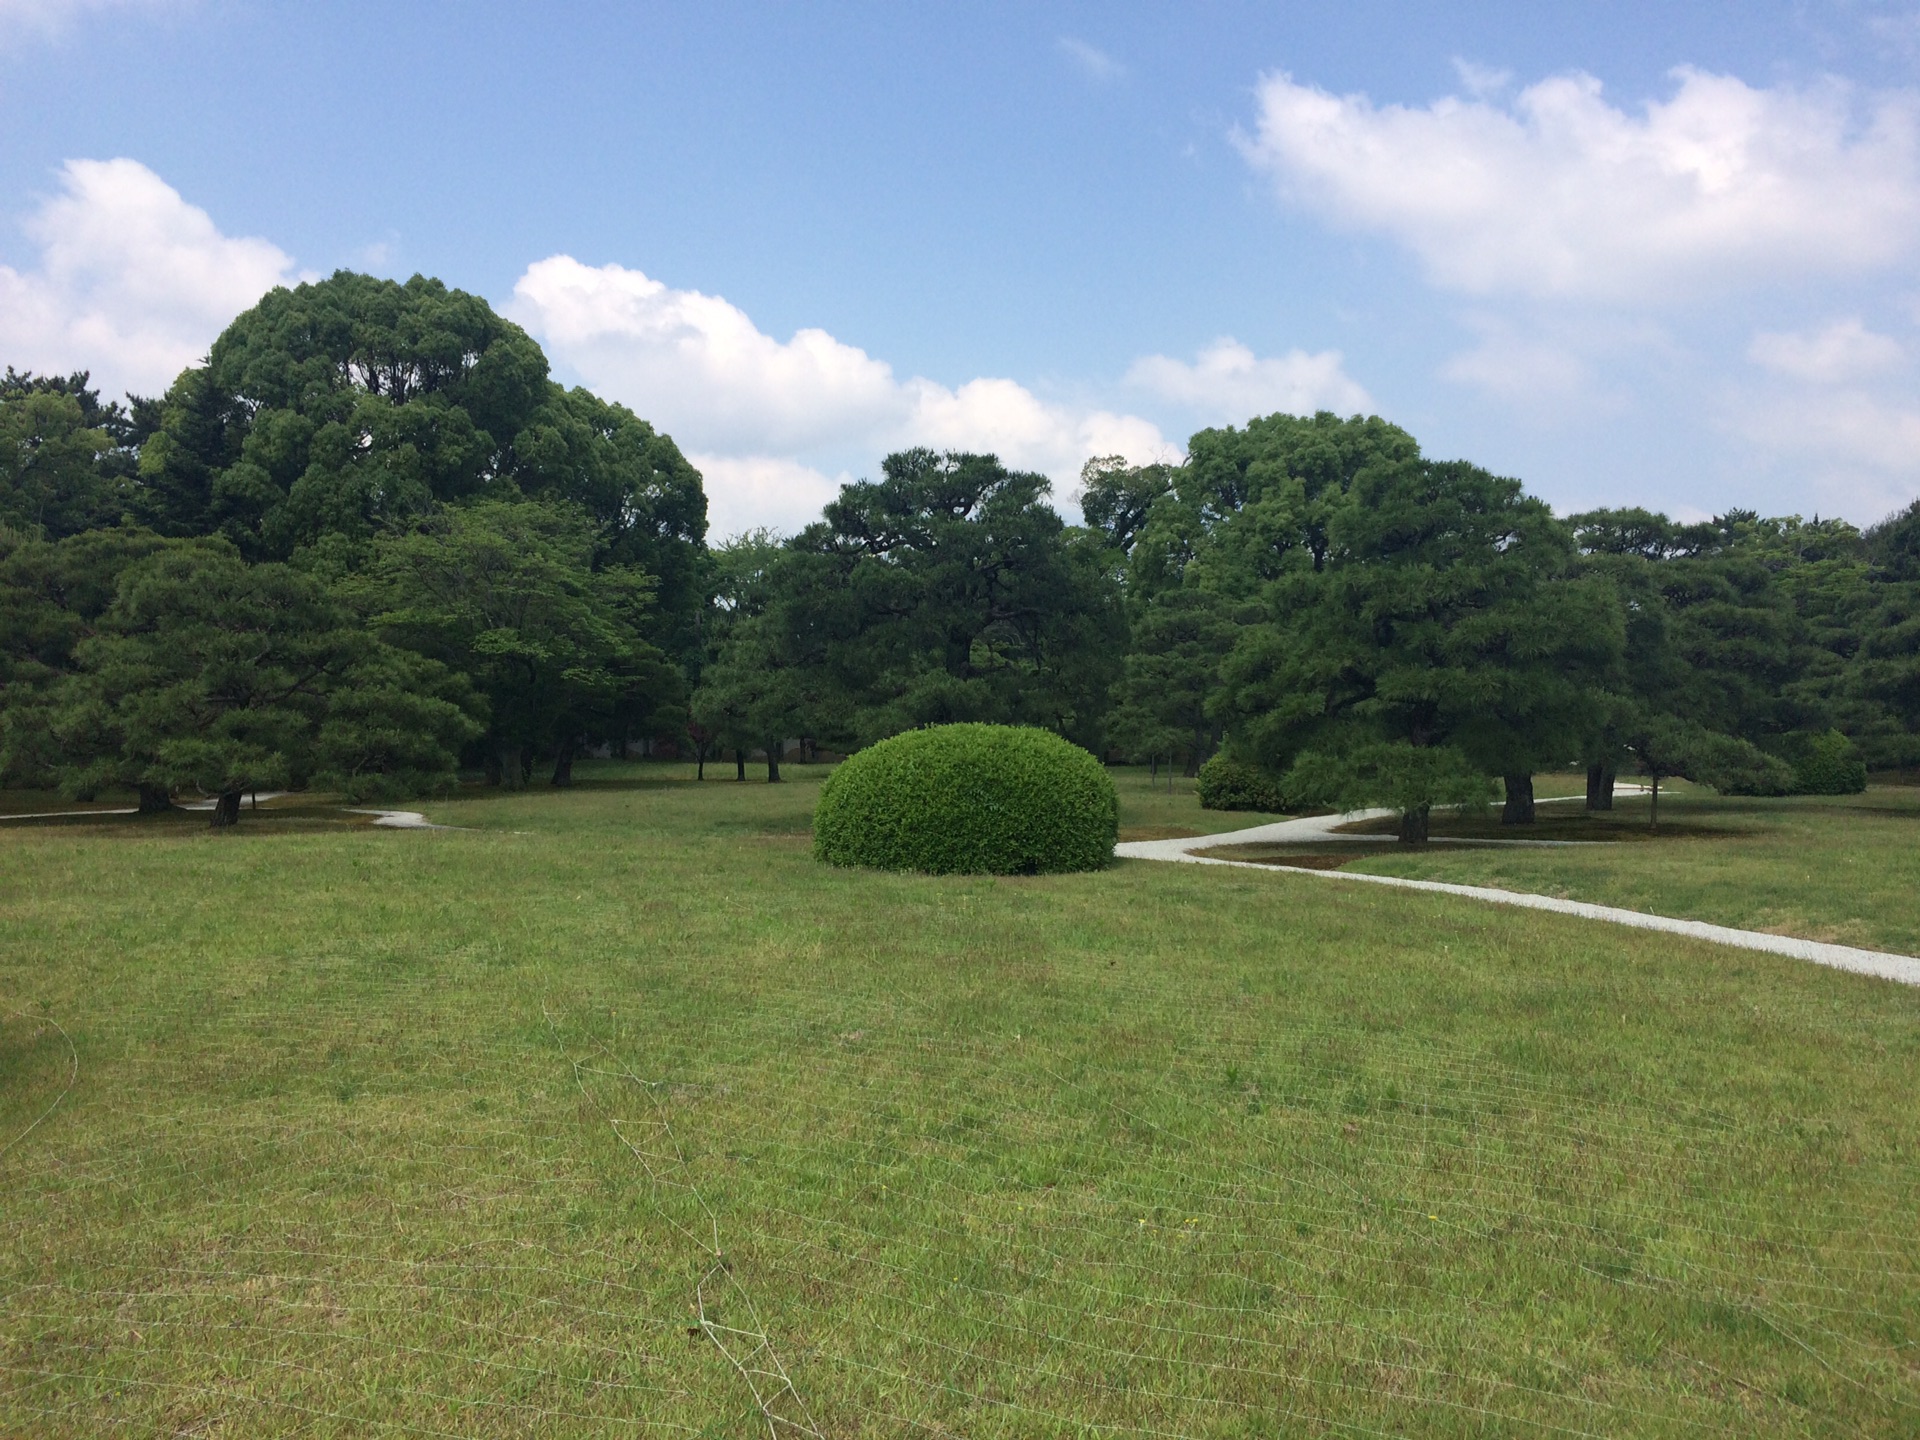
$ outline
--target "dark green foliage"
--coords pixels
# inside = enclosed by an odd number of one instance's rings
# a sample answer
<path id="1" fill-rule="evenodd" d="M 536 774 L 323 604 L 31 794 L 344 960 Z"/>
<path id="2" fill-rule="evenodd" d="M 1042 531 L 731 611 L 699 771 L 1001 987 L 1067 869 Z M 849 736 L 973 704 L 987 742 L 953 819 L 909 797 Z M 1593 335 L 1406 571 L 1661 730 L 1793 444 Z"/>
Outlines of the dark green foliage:
<path id="1" fill-rule="evenodd" d="M 1353 745 L 1326 752 L 1302 752 L 1287 776 L 1288 791 L 1304 803 L 1323 804 L 1341 811 L 1381 805 L 1400 812 L 1400 838 L 1407 843 L 1425 843 L 1430 811 L 1435 807 L 1457 806 L 1486 801 L 1493 791 L 1489 778 L 1462 751 L 1451 745 L 1416 745 L 1402 740 Z"/>
<path id="2" fill-rule="evenodd" d="M 220 545 L 213 541 L 169 540 L 135 527 L 80 532 L 59 541 L 0 541 L 0 697 L 0 782 L 45 787 L 54 787 L 67 760 L 51 727 L 56 695 L 63 680 L 76 668 L 75 648 L 98 629 L 116 596 L 122 575 L 155 552 Z"/>
<path id="3" fill-rule="evenodd" d="M 786 740 L 814 733 L 825 719 L 820 701 L 825 677 L 817 667 L 805 664 L 805 617 L 794 613 L 790 569 L 800 561 L 767 530 L 745 534 L 712 552 L 715 606 L 709 620 L 713 657 L 703 669 L 692 703 L 693 719 L 710 741 L 743 756 L 756 748 L 766 755 L 768 781 L 779 781 L 781 749 Z"/>
<path id="4" fill-rule="evenodd" d="M 916 726 L 967 721 L 1044 725 L 1093 747 L 1124 652 L 1125 620 L 1109 552 L 1092 531 L 1069 530 L 1045 501 L 1050 484 L 1043 475 L 1009 471 L 993 456 L 917 450 L 887 456 L 882 480 L 846 486 L 819 522 L 795 537 L 775 577 L 778 595 L 769 608 L 783 628 L 778 649 L 814 674 L 821 712 L 844 743 L 863 743 Z"/>
<path id="5" fill-rule="evenodd" d="M 814 854 L 834 865 L 944 873 L 1037 874 L 1099 869 L 1110 863 L 1117 834 L 1117 796 L 1111 779 L 1093 755 L 1052 733 L 1035 728 L 963 723 L 905 732 L 866 748 L 840 765 L 825 784 L 814 819 Z"/>
<path id="6" fill-rule="evenodd" d="M 1197 790 L 1200 805 L 1205 809 L 1221 811 L 1248 811 L 1279 813 L 1290 808 L 1278 780 L 1260 767 L 1224 754 L 1216 754 L 1198 769 Z"/>
<path id="7" fill-rule="evenodd" d="M 436 502 L 458 501 L 498 489 L 512 471 L 511 445 L 553 391 L 539 346 L 480 299 L 418 276 L 405 284 L 340 271 L 326 281 L 273 290 L 216 340 L 205 367 L 185 371 L 167 395 L 162 429 L 142 449 L 140 511 L 164 534 L 225 534 L 249 557 L 280 558 L 328 533 L 358 537 L 423 513 Z"/>
<path id="8" fill-rule="evenodd" d="M 0 778 L 84 789 L 120 783 L 156 788 L 329 784 L 357 796 L 441 786 L 449 777 L 472 710 L 491 714 L 491 736 L 475 753 L 515 784 L 546 756 L 564 784 L 577 749 L 683 725 L 686 672 L 698 664 L 708 581 L 702 480 L 669 439 L 623 408 L 551 382 L 539 345 L 477 297 L 418 276 L 403 284 L 342 271 L 325 281 L 273 290 L 218 337 L 205 363 L 182 372 L 163 400 L 103 405 L 84 374 L 40 378 L 6 370 L 0 393 Z M 261 675 L 244 685 L 248 645 L 256 645 Z M 128 576 L 161 550 L 176 557 L 136 577 Z"/>
<path id="9" fill-rule="evenodd" d="M 1185 754 L 1191 775 L 1218 743 L 1218 727 L 1206 708 L 1218 687 L 1220 666 L 1235 641 L 1236 629 L 1220 596 L 1197 588 L 1170 588 L 1133 608 L 1132 641 L 1123 679 L 1114 687 L 1115 708 L 1108 720 L 1109 736 L 1131 754 L 1147 758 Z"/>
<path id="10" fill-rule="evenodd" d="M 58 745 L 60 783 L 73 794 L 117 784 L 165 793 L 184 789 L 221 797 L 214 824 L 237 820 L 239 795 L 249 790 L 319 784 L 358 797 L 400 790 L 415 792 L 452 785 L 457 748 L 479 730 L 454 698 L 462 688 L 431 661 L 393 652 L 359 628 L 314 579 L 277 563 L 248 565 L 227 545 L 164 547 L 129 567 L 120 578 L 115 599 L 92 632 L 74 646 L 75 669 L 52 691 L 47 728 Z"/>
<path id="11" fill-rule="evenodd" d="M 93 423 L 81 400 L 61 386 L 9 371 L 0 383 L 0 524 L 30 536 L 56 539 L 119 520 L 121 498 L 112 476 L 104 473 L 100 461 L 114 445 L 106 430 Z"/>
<path id="12" fill-rule="evenodd" d="M 568 783 L 573 755 L 585 744 L 643 733 L 684 695 L 680 674 L 642 632 L 652 601 L 651 577 L 629 567 L 590 568 L 597 530 L 587 516 L 571 507 L 531 502 L 485 501 L 441 510 L 409 531 L 379 536 L 365 572 L 343 587 L 366 612 L 370 628 L 395 644 L 468 675 L 489 704 L 485 758 L 510 788 L 528 776 L 535 757 L 554 761 L 555 783 Z"/>
<path id="13" fill-rule="evenodd" d="M 705 600 L 706 499 L 700 475 L 669 438 L 624 407 L 601 400 L 584 389 L 562 390 L 556 385 L 513 442 L 513 479 L 528 497 L 575 506 L 599 526 L 593 561 L 595 568 L 632 567 L 654 577 L 651 639 L 683 664 L 696 656 L 701 608 Z"/>
<path id="14" fill-rule="evenodd" d="M 1781 737 L 1774 748 L 1793 770 L 1792 793 L 1830 795 L 1861 793 L 1867 784 L 1867 767 L 1858 749 L 1849 738 L 1836 729 L 1823 732 L 1797 732 Z"/>
<path id="15" fill-rule="evenodd" d="M 1652 792 L 1648 824 L 1657 829 L 1661 780 L 1677 776 L 1708 785 L 1724 793 L 1755 795 L 1785 794 L 1792 784 L 1792 772 L 1785 763 L 1737 736 L 1729 735 L 1672 713 L 1642 706 L 1631 711 L 1621 730 L 1621 744 L 1649 780 Z"/>
<path id="16" fill-rule="evenodd" d="M 1122 556 L 1129 552 L 1157 501 L 1171 491 L 1181 471 L 1167 464 L 1131 466 L 1119 455 L 1089 459 L 1081 470 L 1082 492 L 1080 502 L 1086 524 L 1101 535 L 1108 546 Z"/>
<path id="17" fill-rule="evenodd" d="M 1681 773 L 1724 794 L 1761 796 L 1790 794 L 1794 788 L 1794 772 L 1786 763 L 1740 737 L 1695 728 L 1691 752 Z"/>
<path id="18" fill-rule="evenodd" d="M 220 335 L 205 366 L 183 372 L 165 399 L 161 427 L 143 448 L 133 506 L 153 527 L 169 535 L 223 534 L 251 559 L 288 559 L 303 549 L 345 540 L 348 550 L 387 530 L 404 529 L 444 505 L 536 499 L 588 515 L 597 527 L 586 559 L 593 569 L 634 567 L 655 577 L 654 639 L 677 659 L 690 659 L 697 643 L 706 512 L 700 477 L 670 439 L 624 408 L 552 382 L 539 345 L 480 298 L 418 276 L 404 284 L 343 271 L 324 281 L 271 292 Z"/>
<path id="19" fill-rule="evenodd" d="M 1621 645 L 1619 608 L 1611 587 L 1576 573 L 1572 534 L 1517 483 L 1460 462 L 1425 462 L 1409 441 L 1400 447 L 1375 446 L 1347 481 L 1337 466 L 1309 502 L 1303 486 L 1272 492 L 1261 516 L 1245 510 L 1218 527 L 1223 537 L 1253 525 L 1246 551 L 1267 556 L 1266 577 L 1250 588 L 1257 620 L 1242 627 L 1210 709 L 1225 722 L 1242 752 L 1280 774 L 1311 753 L 1312 783 L 1287 781 L 1288 794 L 1333 803 L 1392 804 L 1418 819 L 1433 805 L 1458 803 L 1471 775 L 1522 775 L 1572 756 L 1595 681 L 1606 673 Z M 1189 568 L 1188 579 L 1218 558 L 1202 557 Z"/>

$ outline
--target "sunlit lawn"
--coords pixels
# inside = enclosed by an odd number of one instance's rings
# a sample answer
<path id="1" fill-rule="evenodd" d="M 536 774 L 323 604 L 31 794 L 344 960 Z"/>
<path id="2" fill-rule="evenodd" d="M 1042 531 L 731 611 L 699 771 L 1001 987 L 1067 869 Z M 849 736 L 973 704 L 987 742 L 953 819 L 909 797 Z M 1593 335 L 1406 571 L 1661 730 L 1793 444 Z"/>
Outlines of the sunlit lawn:
<path id="1" fill-rule="evenodd" d="M 1692 790 L 1661 796 L 1659 835 L 1648 832 L 1649 802 L 1645 796 L 1622 796 L 1604 822 L 1594 825 L 1579 804 L 1538 807 L 1542 822 L 1531 830 L 1496 825 L 1493 812 L 1479 825 L 1442 824 L 1435 833 L 1614 840 L 1622 843 L 1553 849 L 1429 847 L 1417 856 L 1396 848 L 1355 863 L 1356 869 L 1551 894 L 1728 925 L 1920 955 L 1920 788 L 1876 786 L 1859 796 L 1745 799 Z"/>
<path id="2" fill-rule="evenodd" d="M 806 824 L 821 772 L 792 766 L 788 784 L 690 783 L 678 767 L 594 765 L 576 792 L 471 797 L 424 807 L 465 831 L 381 832 L 308 807 L 296 822 L 251 815 L 224 836 L 189 817 L 0 825 L 0 1435 L 765 1435 L 756 1397 L 824 1435 L 1901 1434 L 1920 1426 L 1919 991 L 1788 961 L 1616 928 L 1290 874 L 1125 862 L 1099 875 L 994 881 L 834 872 L 810 860 Z M 1590 858 L 1429 854 L 1397 865 L 1554 865 L 1596 886 L 1604 864 L 1662 866 L 1665 906 L 1699 873 L 1699 904 L 1814 905 L 1730 850 L 1679 840 Z M 1187 781 L 1156 797 L 1124 773 L 1129 833 L 1257 823 L 1199 812 Z M 1841 884 L 1871 935 L 1904 935 L 1910 882 Z M 1771 864 L 1826 842 L 1854 855 L 1827 805 L 1791 808 Z M 1890 838 L 1914 820 L 1900 796 L 1852 807 Z"/>

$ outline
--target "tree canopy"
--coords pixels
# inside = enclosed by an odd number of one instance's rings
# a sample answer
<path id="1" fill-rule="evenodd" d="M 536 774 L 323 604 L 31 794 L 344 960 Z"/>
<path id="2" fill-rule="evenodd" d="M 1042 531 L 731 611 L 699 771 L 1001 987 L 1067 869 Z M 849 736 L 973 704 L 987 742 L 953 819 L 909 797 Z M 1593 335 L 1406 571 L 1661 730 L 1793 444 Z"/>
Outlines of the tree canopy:
<path id="1" fill-rule="evenodd" d="M 518 785 L 540 755 L 562 784 L 581 745 L 624 742 L 682 722 L 685 690 L 700 657 L 709 586 L 702 479 L 667 437 L 623 407 L 553 382 L 538 344 L 478 298 L 417 275 L 405 284 L 342 271 L 323 281 L 274 290 L 234 322 L 160 400 L 103 406 L 83 375 L 47 378 L 9 372 L 0 388 L 0 614 L 9 621 L 0 654 L 8 683 L 0 764 L 12 779 L 58 779 L 71 790 L 135 784 L 159 799 L 186 787 L 228 798 L 242 788 L 321 783 L 356 794 L 445 786 L 462 759 Z M 240 686 L 244 653 L 256 654 L 255 685 Z"/>
<path id="2" fill-rule="evenodd" d="M 1865 766 L 1920 765 L 1920 505 L 1872 528 L 1739 511 L 1687 524 L 1638 508 L 1557 517 L 1516 480 L 1424 454 L 1412 434 L 1376 416 L 1272 415 L 1194 434 L 1185 458 L 1143 465 L 1104 455 L 1082 467 L 1077 526 L 1055 511 L 1047 478 L 970 451 L 898 450 L 791 537 L 758 530 L 710 551 L 701 477 L 668 437 L 624 407 L 553 381 L 538 344 L 479 298 L 418 275 L 405 283 L 345 272 L 265 295 L 159 398 L 104 403 L 85 373 L 0 379 L 0 782 L 135 787 L 156 807 L 185 789 L 229 798 L 247 786 L 324 784 L 356 794 L 447 785 L 459 766 L 513 787 L 544 766 L 563 785 L 584 748 L 672 738 L 766 756 L 771 780 L 790 741 L 852 750 L 907 729 L 964 720 L 1041 726 L 1098 754 L 1230 766 L 1265 797 L 1400 808 L 1407 838 L 1424 835 L 1428 809 L 1506 788 L 1506 821 L 1528 823 L 1536 770 L 1584 763 L 1591 805 L 1605 806 L 1622 769 L 1756 792 L 1854 784 Z"/>
<path id="3" fill-rule="evenodd" d="M 850 485 L 767 566 L 765 621 L 740 632 L 811 676 L 805 706 L 811 731 L 860 744 L 919 725 L 961 721 L 1038 724 L 1091 745 L 1096 744 L 1126 634 L 1118 587 L 1095 536 L 1068 528 L 1046 501 L 1049 484 L 1044 476 L 1009 470 L 992 456 L 920 450 L 887 456 L 881 480 Z"/>
<path id="4" fill-rule="evenodd" d="M 477 729 L 458 703 L 437 691 L 458 693 L 437 665 L 384 648 L 353 623 L 314 579 L 281 564 L 246 564 L 230 546 L 214 544 L 162 548 L 127 568 L 95 632 L 75 645 L 76 666 L 51 695 L 50 729 L 59 742 L 58 772 L 65 787 L 82 794 L 117 783 L 150 795 L 190 787 L 217 797 L 215 824 L 231 824 L 244 791 L 318 783 L 357 798 L 390 790 L 413 792 L 450 782 L 459 747 Z"/>

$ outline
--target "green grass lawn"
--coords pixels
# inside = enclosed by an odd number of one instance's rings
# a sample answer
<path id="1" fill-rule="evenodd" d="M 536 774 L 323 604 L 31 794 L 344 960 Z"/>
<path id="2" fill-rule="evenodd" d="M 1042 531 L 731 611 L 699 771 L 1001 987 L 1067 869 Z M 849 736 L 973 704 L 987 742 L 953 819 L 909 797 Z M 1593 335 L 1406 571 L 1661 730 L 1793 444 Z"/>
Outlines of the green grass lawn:
<path id="1" fill-rule="evenodd" d="M 1877 786 L 1858 796 L 1745 799 L 1696 790 L 1661 795 L 1661 832 L 1649 836 L 1647 797 L 1621 797 L 1610 817 L 1587 817 L 1581 804 L 1539 806 L 1541 822 L 1530 831 L 1496 824 L 1497 809 L 1475 824 L 1438 816 L 1434 834 L 1617 840 L 1613 845 L 1560 849 L 1430 847 L 1417 854 L 1397 846 L 1356 861 L 1352 869 L 1519 890 L 1912 955 L 1920 954 L 1920 788 Z"/>
<path id="2" fill-rule="evenodd" d="M 1005 880 L 839 873 L 810 860 L 806 825 L 821 772 L 792 766 L 789 784 L 689 783 L 677 767 L 598 765 L 575 792 L 470 797 L 423 807 L 466 831 L 396 832 L 270 808 L 223 835 L 172 817 L 0 825 L 0 1435 L 766 1435 L 756 1398 L 830 1436 L 1909 1434 L 1920 1428 L 1920 991 L 1772 957 L 1556 917 L 1287 874 L 1128 862 L 1094 875 Z M 1124 776 L 1128 829 L 1220 829 L 1183 787 L 1156 797 Z M 1859 885 L 1854 908 L 1897 933 L 1886 890 Z"/>

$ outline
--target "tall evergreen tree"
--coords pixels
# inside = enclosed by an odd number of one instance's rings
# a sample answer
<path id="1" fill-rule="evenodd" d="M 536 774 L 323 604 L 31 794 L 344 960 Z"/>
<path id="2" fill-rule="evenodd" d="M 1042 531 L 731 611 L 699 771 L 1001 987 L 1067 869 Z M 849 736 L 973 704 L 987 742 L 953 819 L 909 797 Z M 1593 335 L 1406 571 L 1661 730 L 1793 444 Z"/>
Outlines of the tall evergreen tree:
<path id="1" fill-rule="evenodd" d="M 666 656 L 645 638 L 652 579 L 626 566 L 594 572 L 591 563 L 598 533 L 590 519 L 576 510 L 529 502 L 486 502 L 438 511 L 410 530 L 379 536 L 366 572 L 343 587 L 367 615 L 371 628 L 392 642 L 470 676 L 490 707 L 483 753 L 490 776 L 512 788 L 529 778 L 536 756 L 551 760 L 553 784 L 570 784 L 573 758 L 583 746 L 598 741 L 623 742 L 633 733 L 674 719 L 666 713 L 683 699 L 683 680 Z"/>
<path id="2" fill-rule="evenodd" d="M 1069 530 L 1045 501 L 1049 482 L 1041 475 L 1009 471 L 991 456 L 913 450 L 886 457 L 883 480 L 846 486 L 819 521 L 790 542 L 793 559 L 780 567 L 788 645 L 810 656 L 847 742 L 862 743 L 921 724 L 979 720 L 1043 725 L 1091 747 L 1097 745 L 1110 687 L 1120 668 L 1125 632 L 1119 587 L 1098 536 Z"/>
<path id="3" fill-rule="evenodd" d="M 191 788 L 216 797 L 213 825 L 235 824 L 245 791 L 316 783 L 362 796 L 391 791 L 415 793 L 452 784 L 458 746 L 477 730 L 459 702 L 460 687 L 435 665 L 390 651 L 356 626 L 313 579 L 280 564 L 247 565 L 228 546 L 162 548 L 126 570 L 95 632 L 75 645 L 76 669 L 62 680 L 53 700 L 50 728 L 60 745 L 60 781 L 70 792 L 89 792 L 111 784 L 137 787 L 145 794 Z"/>
<path id="4" fill-rule="evenodd" d="M 1502 775 L 1527 799 L 1532 769 L 1572 756 L 1586 698 L 1621 646 L 1621 620 L 1612 589 L 1573 573 L 1573 538 L 1542 503 L 1525 496 L 1517 483 L 1460 462 L 1433 464 L 1412 454 L 1359 472 L 1338 500 L 1323 500 L 1323 530 L 1303 533 L 1302 558 L 1267 584 L 1265 621 L 1246 630 L 1224 668 L 1227 684 L 1221 707 L 1242 746 L 1277 772 L 1294 766 L 1296 788 L 1345 803 L 1367 794 L 1403 810 L 1402 838 L 1423 840 L 1430 806 L 1456 802 L 1485 785 L 1479 776 Z"/>

